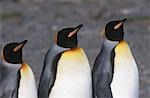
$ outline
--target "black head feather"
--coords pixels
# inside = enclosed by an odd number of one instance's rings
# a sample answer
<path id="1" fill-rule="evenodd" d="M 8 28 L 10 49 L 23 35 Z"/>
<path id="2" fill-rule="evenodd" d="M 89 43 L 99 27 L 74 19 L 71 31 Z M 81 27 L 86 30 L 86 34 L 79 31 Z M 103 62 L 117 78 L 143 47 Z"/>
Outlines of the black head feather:
<path id="1" fill-rule="evenodd" d="M 14 64 L 18 64 L 23 63 L 22 56 L 22 50 L 23 46 L 27 43 L 27 40 L 24 41 L 20 43 L 14 42 L 15 43 L 10 43 L 5 46 L 3 50 L 3 55 L 6 62 Z M 19 49 L 15 51 L 13 50 L 18 46 L 20 45 L 21 46 L 17 48 Z"/>
<path id="2" fill-rule="evenodd" d="M 105 28 L 105 34 L 107 39 L 113 41 L 119 41 L 123 40 L 124 36 L 123 23 L 127 20 L 125 19 L 121 20 L 118 20 L 112 21 L 107 24 Z M 118 25 L 119 25 L 119 27 L 115 27 Z"/>
<path id="3" fill-rule="evenodd" d="M 59 31 L 57 37 L 57 44 L 62 47 L 67 48 L 72 48 L 77 47 L 78 44 L 77 33 L 79 30 L 83 25 L 81 23 L 80 25 L 74 28 L 65 28 Z M 75 31 L 75 33 L 70 36 L 68 35 L 73 32 Z"/>

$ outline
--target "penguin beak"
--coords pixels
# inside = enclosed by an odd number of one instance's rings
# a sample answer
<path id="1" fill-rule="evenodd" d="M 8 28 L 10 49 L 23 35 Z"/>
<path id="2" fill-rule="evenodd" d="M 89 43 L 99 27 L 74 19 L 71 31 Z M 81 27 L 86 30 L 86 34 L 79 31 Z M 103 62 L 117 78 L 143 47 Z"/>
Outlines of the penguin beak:
<path id="1" fill-rule="evenodd" d="M 79 31 L 83 26 L 83 24 L 78 25 L 76 28 L 75 26 L 75 30 L 69 33 L 68 37 L 71 37 Z"/>
<path id="2" fill-rule="evenodd" d="M 16 52 L 24 47 L 24 45 L 29 41 L 25 40 L 24 41 L 19 44 L 19 45 L 15 47 L 13 51 Z"/>
<path id="3" fill-rule="evenodd" d="M 123 25 L 123 23 L 128 19 L 125 18 L 123 19 L 122 19 L 120 23 L 119 23 L 113 28 L 116 29 L 117 29 Z"/>
<path id="4" fill-rule="evenodd" d="M 121 20 L 123 23 L 128 20 L 125 18 Z"/>

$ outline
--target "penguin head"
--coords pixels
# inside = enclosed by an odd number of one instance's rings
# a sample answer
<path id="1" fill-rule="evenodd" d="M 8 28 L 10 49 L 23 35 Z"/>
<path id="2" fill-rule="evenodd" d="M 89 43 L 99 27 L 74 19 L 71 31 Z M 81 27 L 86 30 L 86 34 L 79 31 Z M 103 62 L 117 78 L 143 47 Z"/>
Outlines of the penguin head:
<path id="1" fill-rule="evenodd" d="M 121 20 L 118 20 L 112 21 L 107 24 L 105 28 L 105 35 L 108 40 L 115 41 L 119 41 L 123 40 L 124 35 L 123 24 L 127 19 L 125 18 Z"/>
<path id="2" fill-rule="evenodd" d="M 3 55 L 4 60 L 9 63 L 14 64 L 22 64 L 23 63 L 22 56 L 22 50 L 24 46 L 27 42 L 27 40 L 24 41 L 19 43 L 18 42 L 12 43 L 7 44 L 4 48 L 2 53 Z"/>
<path id="3" fill-rule="evenodd" d="M 57 38 L 56 43 L 60 46 L 66 48 L 73 48 L 77 47 L 78 44 L 77 33 L 83 25 L 81 24 L 76 27 L 74 28 L 65 28 L 59 31 L 57 35 Z"/>

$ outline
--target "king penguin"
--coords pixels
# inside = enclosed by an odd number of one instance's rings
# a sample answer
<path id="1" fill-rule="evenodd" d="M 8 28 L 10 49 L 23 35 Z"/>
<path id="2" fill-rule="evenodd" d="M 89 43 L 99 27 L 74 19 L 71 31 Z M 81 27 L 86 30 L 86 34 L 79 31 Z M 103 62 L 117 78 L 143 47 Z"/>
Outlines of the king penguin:
<path id="1" fill-rule="evenodd" d="M 42 73 L 40 81 L 39 86 L 38 92 L 39 98 L 92 98 L 92 77 L 90 65 L 87 57 L 84 51 L 81 47 L 78 46 L 78 43 L 77 34 L 79 30 L 83 25 L 82 24 L 74 28 L 65 28 L 61 30 L 56 34 L 55 41 L 54 41 L 52 46 L 51 47 L 48 51 L 45 57 L 44 67 Z"/>
<path id="2" fill-rule="evenodd" d="M 139 78 L 137 65 L 132 54 L 130 49 L 127 43 L 124 39 L 124 36 L 123 23 L 127 20 L 125 19 L 121 20 L 118 20 L 112 21 L 107 24 L 105 28 L 103 41 L 101 50 L 95 61 L 94 66 L 92 72 L 93 82 L 94 94 L 95 98 L 138 98 L 139 96 Z"/>
<path id="3" fill-rule="evenodd" d="M 37 98 L 37 92 L 35 80 L 34 75 L 31 69 L 28 64 L 25 63 L 22 59 L 22 50 L 24 46 L 27 42 L 27 40 L 26 40 L 22 42 L 16 42 L 7 44 L 3 49 L 1 53 L 1 57 L 0 70 L 0 98 Z"/>

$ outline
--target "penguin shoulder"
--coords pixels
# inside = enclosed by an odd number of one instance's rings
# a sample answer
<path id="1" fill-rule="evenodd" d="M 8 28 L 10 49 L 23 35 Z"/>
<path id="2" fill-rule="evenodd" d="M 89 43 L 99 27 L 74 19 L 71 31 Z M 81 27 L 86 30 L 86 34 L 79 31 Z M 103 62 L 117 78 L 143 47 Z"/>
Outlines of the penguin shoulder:
<path id="1" fill-rule="evenodd" d="M 19 98 L 26 98 L 24 97 L 29 98 L 37 98 L 37 91 L 35 79 L 34 75 L 31 69 L 28 64 L 24 64 L 26 63 L 22 64 L 22 66 L 20 70 L 20 74 L 21 72 L 20 77 L 20 82 L 19 93 L 18 97 L 19 95 Z"/>
<path id="2" fill-rule="evenodd" d="M 63 56 L 69 58 L 79 58 L 80 60 L 80 57 L 84 57 L 85 55 L 85 54 L 84 50 L 80 47 L 75 47 L 77 48 L 73 48 L 64 52 L 62 55 Z"/>
<path id="3" fill-rule="evenodd" d="M 28 64 L 24 63 L 23 63 L 21 68 L 20 71 L 23 76 L 27 76 L 32 75 L 33 77 L 33 73 L 32 70 Z"/>
<path id="4" fill-rule="evenodd" d="M 73 53 L 79 52 L 83 52 L 83 49 L 80 47 L 74 47 L 76 48 L 72 48 L 66 51 L 66 52 Z"/>
<path id="5" fill-rule="evenodd" d="M 115 48 L 115 53 L 118 55 L 125 56 L 129 56 L 127 57 L 132 56 L 131 52 L 130 47 L 129 47 L 127 42 L 123 40 L 123 41 L 120 42 Z"/>
<path id="6" fill-rule="evenodd" d="M 126 64 L 126 66 L 123 67 L 127 67 L 127 65 L 133 65 L 136 66 L 136 63 L 131 51 L 129 46 L 128 45 L 126 41 L 121 41 L 115 48 L 115 65 L 122 65 Z"/>
<path id="7" fill-rule="evenodd" d="M 88 57 L 86 55 L 83 49 L 79 47 L 77 47 L 66 51 L 63 53 L 62 54 L 60 60 L 62 62 L 69 63 L 70 61 L 70 63 L 74 62 L 73 66 L 76 62 L 77 63 L 80 65 L 80 64 L 89 65 Z"/>

